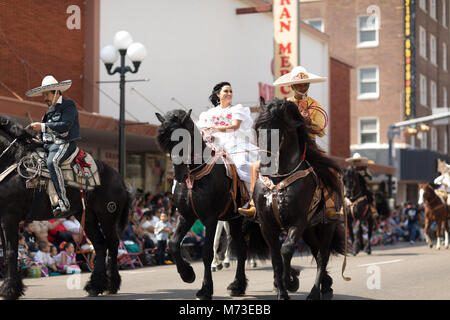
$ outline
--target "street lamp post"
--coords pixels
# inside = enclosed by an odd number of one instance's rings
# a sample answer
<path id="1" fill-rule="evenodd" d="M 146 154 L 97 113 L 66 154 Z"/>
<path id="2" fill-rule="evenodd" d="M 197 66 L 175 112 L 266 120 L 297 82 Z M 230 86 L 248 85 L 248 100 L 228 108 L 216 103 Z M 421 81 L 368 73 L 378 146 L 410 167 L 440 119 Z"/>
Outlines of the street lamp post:
<path id="1" fill-rule="evenodd" d="M 119 125 L 119 172 L 124 179 L 126 176 L 126 148 L 125 129 L 126 125 L 125 118 L 125 74 L 128 72 L 137 73 L 140 65 L 143 60 L 147 55 L 145 47 L 140 43 L 134 43 L 130 34 L 126 31 L 118 31 L 114 37 L 114 45 L 110 45 L 106 46 L 101 50 L 100 55 L 101 59 L 105 65 L 108 74 L 113 75 L 120 72 L 120 102 Z M 125 65 L 125 57 L 127 54 L 134 66 L 134 70 Z M 112 67 L 118 57 L 120 53 L 120 66 L 116 67 L 112 72 Z"/>

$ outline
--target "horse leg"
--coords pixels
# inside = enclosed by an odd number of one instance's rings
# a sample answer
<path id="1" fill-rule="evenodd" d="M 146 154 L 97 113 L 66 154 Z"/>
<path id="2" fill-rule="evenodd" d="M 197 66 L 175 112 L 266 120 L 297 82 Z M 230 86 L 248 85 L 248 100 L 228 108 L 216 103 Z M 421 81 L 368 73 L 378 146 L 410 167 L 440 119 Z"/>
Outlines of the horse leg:
<path id="1" fill-rule="evenodd" d="M 315 256 L 317 264 L 317 272 L 315 282 L 313 287 L 310 293 L 307 298 L 307 300 L 318 300 L 321 298 L 324 300 L 330 300 L 333 295 L 333 291 L 331 287 L 332 283 L 332 280 L 328 273 L 326 269 L 328 263 L 331 250 L 330 248 L 334 233 L 335 232 L 336 224 L 332 223 L 324 224 L 316 226 L 319 232 L 312 232 L 313 236 L 315 239 L 314 243 L 318 245 L 319 249 L 317 254 Z"/>
<path id="2" fill-rule="evenodd" d="M 224 222 L 224 227 L 227 237 L 226 248 L 224 261 L 223 261 L 225 269 L 230 267 L 230 249 L 231 235 L 230 226 L 229 222 Z"/>
<path id="3" fill-rule="evenodd" d="M 115 294 L 119 291 L 121 283 L 121 278 L 118 269 L 118 249 L 120 242 L 119 236 L 117 232 L 117 225 L 112 221 L 101 221 L 101 227 L 106 241 L 106 245 L 108 252 L 109 259 L 108 264 L 108 269 L 107 273 L 108 281 L 107 291 L 111 294 Z"/>
<path id="4" fill-rule="evenodd" d="M 205 224 L 206 233 L 205 236 L 205 240 L 203 248 L 204 279 L 203 280 L 202 287 L 196 294 L 197 299 L 202 300 L 211 300 L 213 293 L 213 285 L 211 268 L 211 264 L 213 260 L 213 248 L 214 236 L 216 231 L 217 225 L 217 221 L 215 217 L 213 219 L 209 219 Z"/>
<path id="5" fill-rule="evenodd" d="M 169 241 L 169 249 L 170 253 L 176 264 L 178 272 L 183 281 L 187 283 L 191 283 L 195 281 L 195 274 L 193 269 L 187 261 L 182 257 L 181 252 L 181 243 L 184 238 L 186 234 L 190 229 L 194 223 L 196 219 L 196 217 L 192 215 L 187 219 L 182 215 L 180 215 L 177 224 L 176 228 L 172 237 Z"/>
<path id="6" fill-rule="evenodd" d="M 442 221 L 439 220 L 441 219 L 436 219 L 436 234 L 437 242 L 436 249 L 439 250 L 440 250 L 441 234 L 441 229 Z"/>
<path id="7" fill-rule="evenodd" d="M 94 297 L 99 295 L 106 291 L 108 284 L 108 280 L 106 270 L 106 241 L 98 223 L 97 217 L 93 214 L 86 214 L 86 216 L 93 220 L 86 223 L 85 227 L 85 231 L 87 236 L 91 241 L 94 247 L 96 254 L 95 258 L 94 269 L 89 280 L 85 285 L 84 289 L 90 297 Z M 114 264 L 114 261 L 110 262 Z M 117 263 L 117 258 L 115 262 Z"/>
<path id="8" fill-rule="evenodd" d="M 356 237 L 353 239 L 355 240 L 353 243 L 353 255 L 355 256 L 359 253 L 362 243 L 362 230 L 361 221 L 359 220 L 355 220 L 355 224 L 354 227 L 357 231 Z M 352 232 L 353 234 L 353 229 Z"/>
<path id="9" fill-rule="evenodd" d="M 283 272 L 283 263 L 281 253 L 281 244 L 279 238 L 280 230 L 267 230 L 267 227 L 263 224 L 261 224 L 261 231 L 264 238 L 269 247 L 270 252 L 271 256 L 271 260 L 274 273 L 274 285 L 277 290 L 277 300 L 282 300 L 280 299 L 286 300 L 290 299 L 282 278 Z"/>
<path id="10" fill-rule="evenodd" d="M 426 241 L 426 242 L 431 249 L 433 245 L 430 239 L 429 234 L 430 219 L 426 216 L 425 218 L 424 233 Z M 411 238 L 411 235 L 410 236 Z"/>
<path id="11" fill-rule="evenodd" d="M 0 295 L 6 300 L 15 300 L 24 295 L 25 287 L 20 276 L 17 263 L 18 259 L 18 238 L 19 222 L 15 216 L 11 215 L 5 215 L 2 220 L 2 228 L 5 234 L 5 244 L 3 244 L 3 249 L 6 269 L 5 272 L 5 277 L 2 285 L 0 288 Z"/>
<path id="12" fill-rule="evenodd" d="M 299 282 L 298 278 L 299 272 L 292 268 L 291 267 L 291 260 L 296 248 L 297 241 L 303 235 L 304 228 L 300 229 L 297 225 L 293 227 L 289 228 L 286 239 L 281 248 L 281 253 L 283 260 L 283 281 L 286 287 L 289 292 L 296 292 L 299 287 Z"/>
<path id="13" fill-rule="evenodd" d="M 447 221 L 448 215 L 448 211 L 446 211 L 446 213 L 444 217 L 444 225 L 445 241 L 445 248 L 448 249 L 449 249 L 449 243 L 448 226 L 448 219 Z"/>
<path id="14" fill-rule="evenodd" d="M 242 219 L 237 219 L 239 220 L 234 219 L 229 222 L 230 232 L 233 242 L 236 247 L 237 259 L 237 266 L 234 280 L 227 288 L 230 292 L 230 296 L 241 296 L 245 294 L 247 287 L 247 280 L 245 274 L 245 263 L 247 258 L 247 254 L 245 242 L 242 231 Z"/>
<path id="15" fill-rule="evenodd" d="M 223 266 L 221 262 L 220 263 L 220 258 L 218 252 L 221 236 L 224 224 L 224 221 L 218 221 L 214 239 L 213 248 L 214 254 L 214 258 L 211 266 L 211 270 L 215 273 L 216 269 L 221 270 Z"/>
<path id="16" fill-rule="evenodd" d="M 365 252 L 370 255 L 371 253 L 371 240 L 373 229 L 374 223 L 374 219 L 372 215 L 368 218 L 368 240 L 367 244 L 365 248 Z M 372 213 L 367 213 L 370 214 Z"/>

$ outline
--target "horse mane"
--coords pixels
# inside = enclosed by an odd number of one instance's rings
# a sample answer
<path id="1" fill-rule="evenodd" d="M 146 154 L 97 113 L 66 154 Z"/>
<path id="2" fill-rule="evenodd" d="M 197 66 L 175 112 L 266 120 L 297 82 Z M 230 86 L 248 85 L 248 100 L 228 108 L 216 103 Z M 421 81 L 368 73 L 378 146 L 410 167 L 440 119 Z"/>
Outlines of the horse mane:
<path id="1" fill-rule="evenodd" d="M 170 152 L 174 144 L 174 141 L 172 141 L 172 135 L 173 131 L 179 128 L 187 128 L 185 123 L 182 121 L 190 120 L 194 124 L 190 116 L 186 119 L 186 117 L 188 114 L 186 111 L 179 109 L 177 110 L 170 111 L 164 115 L 165 120 L 158 129 L 157 140 L 158 144 L 164 152 Z"/>
<path id="2" fill-rule="evenodd" d="M 305 144 L 306 142 L 306 153 L 305 158 L 311 165 L 326 188 L 332 193 L 337 192 L 338 196 L 340 193 L 341 185 L 338 176 L 338 174 L 341 170 L 338 164 L 321 151 L 314 140 L 310 137 L 308 128 L 305 119 L 298 110 L 297 105 L 291 101 L 275 98 L 270 102 L 261 108 L 261 111 L 255 123 L 255 129 L 258 133 L 258 129 L 262 127 L 263 124 L 271 122 L 275 117 L 282 119 L 282 110 L 279 109 L 284 105 L 289 114 L 289 124 L 283 121 L 285 126 L 290 125 L 297 128 L 296 129 L 299 139 L 299 150 L 304 150 Z"/>
<path id="3" fill-rule="evenodd" d="M 14 139 L 17 139 L 17 143 L 12 146 L 5 155 L 15 159 L 17 161 L 21 160 L 20 159 L 27 150 L 26 145 L 26 139 L 30 139 L 34 136 L 34 132 L 31 129 L 25 128 L 19 123 L 13 120 L 8 116 L 0 114 L 0 151 L 2 151 L 9 147 L 11 143 Z"/>

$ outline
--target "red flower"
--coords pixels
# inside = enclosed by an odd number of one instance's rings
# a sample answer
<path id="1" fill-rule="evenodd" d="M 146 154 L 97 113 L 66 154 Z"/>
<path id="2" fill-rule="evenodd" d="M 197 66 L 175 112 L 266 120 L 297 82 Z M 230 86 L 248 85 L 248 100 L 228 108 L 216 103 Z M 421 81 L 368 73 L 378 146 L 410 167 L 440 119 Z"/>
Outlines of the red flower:
<path id="1" fill-rule="evenodd" d="M 215 125 L 219 125 L 219 123 L 217 122 L 215 122 Z"/>
<path id="2" fill-rule="evenodd" d="M 220 125 L 224 126 L 222 125 L 225 125 L 225 123 L 226 122 L 222 121 L 221 120 Z"/>
<path id="3" fill-rule="evenodd" d="M 232 115 L 231 114 L 227 114 L 227 118 L 230 119 L 232 119 Z"/>

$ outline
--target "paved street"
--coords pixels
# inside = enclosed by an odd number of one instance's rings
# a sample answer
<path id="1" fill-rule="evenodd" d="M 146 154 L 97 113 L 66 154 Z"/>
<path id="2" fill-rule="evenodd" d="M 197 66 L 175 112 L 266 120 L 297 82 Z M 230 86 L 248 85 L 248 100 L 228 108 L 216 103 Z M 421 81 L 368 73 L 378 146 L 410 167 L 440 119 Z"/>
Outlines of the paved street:
<path id="1" fill-rule="evenodd" d="M 329 271 L 334 280 L 334 300 L 373 299 L 450 299 L 450 292 L 447 287 L 450 282 L 450 250 L 441 249 L 440 251 L 426 247 L 423 243 L 412 245 L 403 242 L 399 245 L 375 248 L 370 256 L 361 252 L 357 257 L 349 256 L 345 275 L 353 279 L 347 283 L 340 276 L 343 257 L 333 257 L 329 265 Z M 122 279 L 122 288 L 117 296 L 103 296 L 95 299 L 142 299 L 193 299 L 202 282 L 203 263 L 195 262 L 193 266 L 197 276 L 195 283 L 187 284 L 181 281 L 174 265 L 149 267 L 133 270 L 121 271 Z M 84 273 L 76 276 L 61 276 L 46 278 L 23 280 L 28 288 L 24 299 L 88 299 L 82 289 L 90 274 Z M 272 291 L 273 274 L 271 264 L 267 260 L 264 264 L 259 261 L 256 269 L 248 269 L 249 284 L 246 296 L 238 299 L 275 299 L 275 295 Z M 297 293 L 291 294 L 293 300 L 304 300 L 313 284 L 316 271 L 310 255 L 296 256 L 293 260 L 293 267 L 302 267 L 300 278 L 300 287 Z M 213 273 L 215 294 L 214 299 L 230 299 L 225 287 L 233 280 L 235 263 L 230 268 Z"/>

